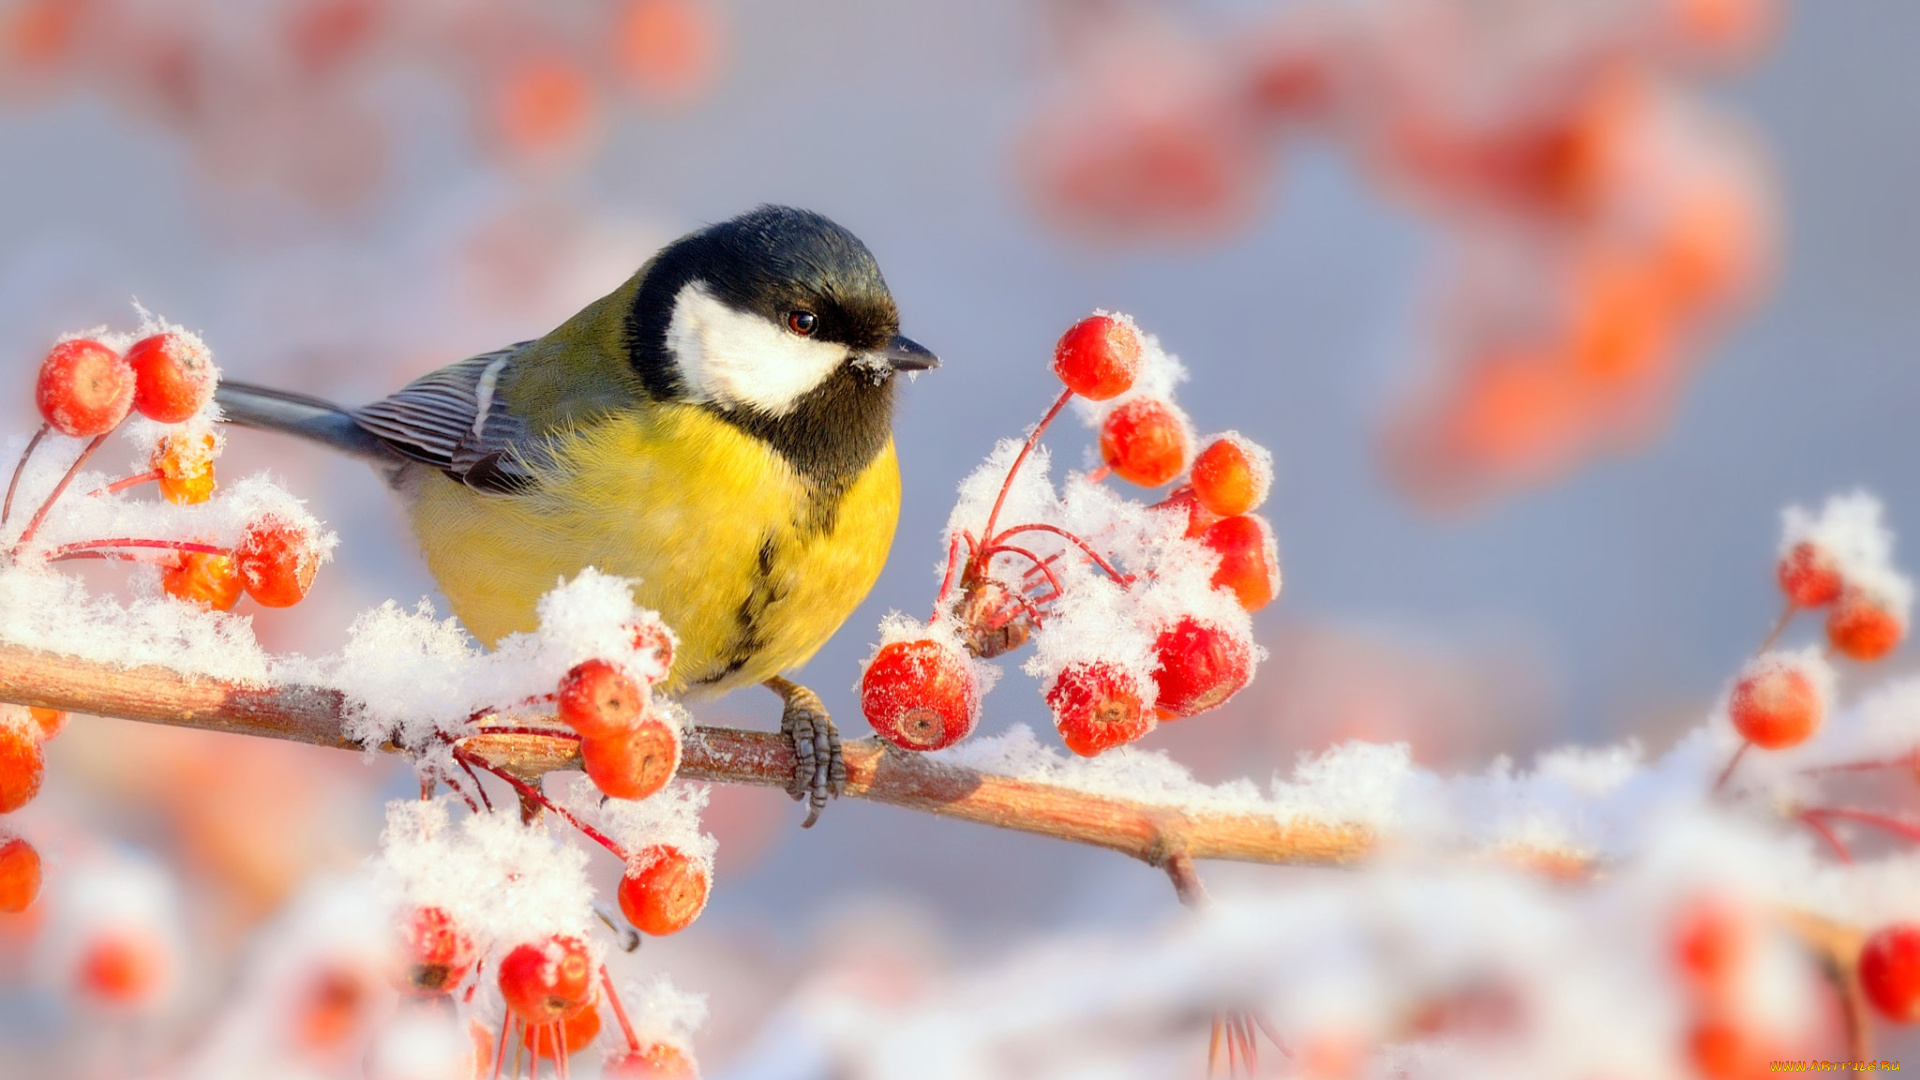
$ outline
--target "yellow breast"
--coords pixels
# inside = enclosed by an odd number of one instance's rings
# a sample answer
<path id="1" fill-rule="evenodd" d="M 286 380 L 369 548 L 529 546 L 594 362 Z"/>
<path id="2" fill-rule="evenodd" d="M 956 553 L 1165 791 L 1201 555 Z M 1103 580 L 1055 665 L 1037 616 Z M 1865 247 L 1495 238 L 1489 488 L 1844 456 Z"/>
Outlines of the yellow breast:
<path id="1" fill-rule="evenodd" d="M 669 690 L 688 693 L 718 692 L 772 677 L 809 659 L 867 595 L 885 562 L 896 524 L 901 492 L 892 441 L 837 501 L 823 498 L 780 457 L 763 443 L 697 406 L 654 404 L 601 421 L 562 437 L 530 490 L 514 494 L 483 494 L 427 469 L 406 485 L 414 528 L 430 569 L 467 629 L 489 645 L 508 633 L 535 628 L 534 602 L 557 582 L 587 566 L 638 579 L 637 601 L 658 611 L 681 639 Z"/>

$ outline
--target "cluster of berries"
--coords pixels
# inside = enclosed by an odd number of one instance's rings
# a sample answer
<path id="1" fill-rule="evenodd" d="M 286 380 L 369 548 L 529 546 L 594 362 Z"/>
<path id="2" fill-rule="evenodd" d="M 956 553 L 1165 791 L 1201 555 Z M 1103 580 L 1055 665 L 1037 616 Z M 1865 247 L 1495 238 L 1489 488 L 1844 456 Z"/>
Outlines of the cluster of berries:
<path id="1" fill-rule="evenodd" d="M 664 678 L 671 665 L 673 641 L 658 624 L 648 624 L 636 630 L 636 647 L 643 647 L 638 635 L 647 635 L 646 646 L 663 659 L 646 677 L 636 678 L 627 667 L 597 657 L 574 666 L 562 677 L 555 695 L 557 716 L 579 736 L 585 772 L 606 796 L 632 800 L 644 799 L 660 791 L 678 772 L 682 746 L 680 728 L 651 697 L 651 685 Z"/>
<path id="2" fill-rule="evenodd" d="M 266 608 L 296 605 L 309 591 L 323 554 L 318 527 L 303 515 L 267 509 L 243 525 L 237 542 L 225 546 L 196 539 L 112 536 L 69 541 L 47 550 L 32 543 L 84 464 L 135 413 L 162 427 L 153 438 L 148 468 L 90 493 L 104 499 L 146 483 L 156 483 L 164 499 L 180 507 L 208 503 L 215 492 L 214 462 L 222 443 L 212 428 L 210 409 L 218 375 L 209 352 L 197 338 L 178 329 L 167 329 L 136 340 L 123 354 L 94 337 L 60 341 L 41 363 L 35 399 L 44 422 L 16 464 L 0 514 L 0 530 L 4 530 L 29 462 L 51 433 L 89 440 L 12 541 L 11 560 L 34 557 L 52 561 L 95 558 L 138 560 L 138 552 L 158 552 L 161 589 L 168 595 L 209 610 L 230 611 L 245 594 Z"/>
<path id="3" fill-rule="evenodd" d="M 45 770 L 43 743 L 53 738 L 64 726 L 68 714 L 59 710 L 0 705 L 0 814 L 10 814 L 24 807 L 40 792 Z M 31 906 L 39 894 L 42 878 L 40 854 L 28 840 L 0 828 L 0 913 L 21 913 Z"/>
<path id="4" fill-rule="evenodd" d="M 1270 526 L 1255 513 L 1271 484 L 1271 461 L 1266 451 L 1235 433 L 1213 437 L 1197 452 L 1191 424 L 1171 396 L 1181 368 L 1125 316 L 1097 313 L 1070 328 L 1056 346 L 1052 368 L 1066 388 L 1017 451 L 1006 443 L 968 484 L 951 526 L 947 566 L 930 625 L 895 617 L 883 626 L 883 642 L 863 670 L 860 690 L 864 714 L 878 735 L 907 750 L 935 750 L 954 744 L 973 730 L 986 684 L 976 659 L 990 659 L 1034 640 L 1038 653 L 1027 669 L 1044 680 L 1043 693 L 1065 745 L 1086 757 L 1140 739 L 1160 721 L 1192 716 L 1220 705 L 1250 682 L 1259 654 L 1247 615 L 1271 601 L 1281 588 L 1277 551 Z M 1054 417 L 1077 397 L 1097 431 L 1101 466 L 1054 496 L 1041 463 L 1019 476 Z M 1147 507 L 1099 486 L 1109 474 L 1145 488 L 1167 485 L 1184 474 L 1188 479 L 1161 502 Z M 1009 511 L 1018 523 L 1000 526 Z"/>

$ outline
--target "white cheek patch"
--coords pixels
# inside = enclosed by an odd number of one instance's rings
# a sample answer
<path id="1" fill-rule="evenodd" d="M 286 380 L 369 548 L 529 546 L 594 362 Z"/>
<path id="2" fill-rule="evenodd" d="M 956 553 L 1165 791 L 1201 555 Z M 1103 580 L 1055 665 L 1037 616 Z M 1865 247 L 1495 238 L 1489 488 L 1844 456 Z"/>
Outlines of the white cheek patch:
<path id="1" fill-rule="evenodd" d="M 666 343 L 674 356 L 691 399 L 727 406 L 750 406 L 777 417 L 788 413 L 802 396 L 819 385 L 849 357 L 845 346 L 801 337 L 759 316 L 734 309 L 715 297 L 704 283 L 696 280 L 683 287 L 676 297 Z"/>

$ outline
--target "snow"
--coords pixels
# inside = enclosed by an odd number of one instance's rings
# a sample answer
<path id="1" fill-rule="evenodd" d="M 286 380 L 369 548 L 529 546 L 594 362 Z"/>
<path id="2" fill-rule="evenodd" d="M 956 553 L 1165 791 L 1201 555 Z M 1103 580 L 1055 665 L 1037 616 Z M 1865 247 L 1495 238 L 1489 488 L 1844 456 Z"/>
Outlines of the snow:
<path id="1" fill-rule="evenodd" d="M 657 974 L 640 981 L 627 981 L 621 987 L 621 998 L 627 1009 L 637 1037 L 643 1046 L 653 1043 L 668 1043 L 685 1051 L 690 1047 L 692 1034 L 704 1026 L 708 1016 L 706 995 L 679 991 L 666 976 Z"/>
<path id="2" fill-rule="evenodd" d="M 1847 587 L 1861 590 L 1880 600 L 1905 626 L 1915 593 L 1911 580 L 1893 565 L 1893 532 L 1882 522 L 1883 506 L 1878 498 L 1862 489 L 1829 497 L 1817 515 L 1795 504 L 1784 511 L 1780 553 L 1782 558 L 1800 543 L 1811 543 L 1829 554 L 1835 561 Z"/>

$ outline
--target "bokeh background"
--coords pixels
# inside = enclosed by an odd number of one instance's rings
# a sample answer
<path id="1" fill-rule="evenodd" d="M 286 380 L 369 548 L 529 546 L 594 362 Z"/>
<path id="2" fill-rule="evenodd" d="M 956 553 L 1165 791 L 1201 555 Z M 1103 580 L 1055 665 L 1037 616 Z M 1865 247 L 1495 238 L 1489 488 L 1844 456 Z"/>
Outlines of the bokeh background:
<path id="1" fill-rule="evenodd" d="M 1917 8 L 1895 0 L 1819 5 L 1561 0 L 1502 6 L 1465 0 L 1168 3 L 705 0 L 466 2 L 0 0 L 0 350 L 19 390 L 0 403 L 6 431 L 31 429 L 30 372 L 54 335 L 103 323 L 130 327 L 132 299 L 203 334 L 228 374 L 358 404 L 446 362 L 541 333 L 624 279 L 663 240 L 769 200 L 816 208 L 853 229 L 879 256 L 911 334 L 947 361 L 903 392 L 897 431 L 907 493 L 892 562 L 866 605 L 803 673 L 852 735 L 864 732 L 851 688 L 879 617 L 929 603 L 954 486 L 1000 437 L 1020 434 L 1056 391 L 1045 364 L 1058 333 L 1095 306 L 1130 311 L 1192 370 L 1180 398 L 1202 431 L 1237 429 L 1272 449 L 1285 593 L 1256 619 L 1272 658 L 1229 708 L 1149 738 L 1207 778 L 1263 777 L 1342 737 L 1407 740 L 1426 764 L 1463 767 L 1568 741 L 1642 740 L 1653 749 L 1704 714 L 1777 611 L 1769 578 L 1781 506 L 1862 484 L 1885 496 L 1896 529 L 1915 521 L 1920 259 Z M 879 939 L 904 958 L 962 954 L 1077 928 L 1151 922 L 1174 902 L 1162 877 L 1111 855 L 847 802 L 809 833 L 777 792 L 719 790 L 709 821 L 721 842 L 713 904 L 698 926 L 641 954 L 714 1002 L 700 1054 L 712 1076 L 765 1058 L 752 1033 L 809 966 Z M 98 845 L 156 851 L 180 870 L 202 956 L 179 1013 L 210 1009 L 252 930 L 313 876 L 352 867 L 372 849 L 382 800 L 411 783 L 396 764 L 85 718 L 51 748 L 46 813 Z M 1649 128 L 1676 111 L 1707 118 L 1671 137 L 1688 150 L 1730 141 L 1731 198 L 1756 200 L 1730 299 L 1664 344 L 1626 406 L 1589 407 L 1614 390 L 1565 383 L 1488 405 L 1471 390 L 1487 347 L 1461 294 L 1516 275 L 1530 285 L 1491 306 L 1551 324 L 1607 216 L 1578 185 L 1613 173 L 1560 146 L 1548 181 L 1500 156 L 1509 130 L 1562 122 L 1618 78 Z M 334 649 L 356 611 L 434 593 L 393 506 L 370 471 L 280 439 L 239 434 L 222 467 L 280 472 L 343 540 L 309 603 L 255 617 L 272 649 Z M 0 977 L 0 1041 L 57 1073 L 87 1071 L 74 1019 L 26 985 Z M 1032 685 L 1015 676 L 989 697 L 985 730 L 1048 719 Z M 703 711 L 704 721 L 773 726 L 772 696 L 742 692 Z M 1088 434 L 1068 424 L 1050 441 L 1064 465 L 1080 462 Z M 1466 134 L 1407 105 L 1434 99 L 1458 104 Z M 1252 71 L 1272 78 L 1256 106 L 1221 79 Z M 1475 442 L 1476 408 L 1507 434 Z"/>

